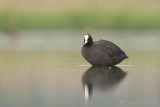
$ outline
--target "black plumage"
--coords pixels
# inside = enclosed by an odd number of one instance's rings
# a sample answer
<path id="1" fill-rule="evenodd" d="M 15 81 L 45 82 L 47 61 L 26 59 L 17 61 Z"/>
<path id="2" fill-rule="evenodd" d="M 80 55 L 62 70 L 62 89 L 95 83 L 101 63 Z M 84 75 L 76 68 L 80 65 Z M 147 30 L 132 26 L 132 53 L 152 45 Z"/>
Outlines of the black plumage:
<path id="1" fill-rule="evenodd" d="M 81 51 L 83 56 L 88 62 L 94 66 L 113 66 L 119 63 L 125 59 L 129 57 L 118 47 L 118 46 L 111 42 L 106 40 L 101 40 L 93 42 L 93 41 L 92 37 L 88 34 L 86 34 L 84 40 L 84 44 Z"/>

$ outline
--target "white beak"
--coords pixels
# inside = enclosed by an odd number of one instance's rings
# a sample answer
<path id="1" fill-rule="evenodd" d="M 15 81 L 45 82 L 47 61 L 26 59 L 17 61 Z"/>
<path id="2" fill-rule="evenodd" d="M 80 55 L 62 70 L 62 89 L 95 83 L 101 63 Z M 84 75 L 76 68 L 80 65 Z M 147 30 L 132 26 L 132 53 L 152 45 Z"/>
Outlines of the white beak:
<path id="1" fill-rule="evenodd" d="M 85 40 L 84 44 L 85 44 L 89 41 Z"/>
<path id="2" fill-rule="evenodd" d="M 85 45 L 88 41 L 89 36 L 87 35 L 85 35 L 84 38 L 85 41 L 84 42 Z"/>

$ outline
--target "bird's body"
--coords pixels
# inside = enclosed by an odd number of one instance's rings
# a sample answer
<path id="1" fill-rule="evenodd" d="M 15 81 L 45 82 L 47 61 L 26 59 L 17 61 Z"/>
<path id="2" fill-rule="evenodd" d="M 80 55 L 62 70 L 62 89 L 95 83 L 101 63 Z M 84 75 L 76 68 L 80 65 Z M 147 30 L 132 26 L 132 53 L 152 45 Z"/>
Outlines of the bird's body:
<path id="1" fill-rule="evenodd" d="M 98 40 L 100 41 L 90 42 L 92 44 L 84 44 L 81 51 L 83 56 L 88 62 L 94 66 L 113 66 L 119 63 L 125 59 L 128 58 L 127 56 L 118 46 L 111 42 L 106 40 Z M 91 38 L 90 34 L 88 38 Z"/>

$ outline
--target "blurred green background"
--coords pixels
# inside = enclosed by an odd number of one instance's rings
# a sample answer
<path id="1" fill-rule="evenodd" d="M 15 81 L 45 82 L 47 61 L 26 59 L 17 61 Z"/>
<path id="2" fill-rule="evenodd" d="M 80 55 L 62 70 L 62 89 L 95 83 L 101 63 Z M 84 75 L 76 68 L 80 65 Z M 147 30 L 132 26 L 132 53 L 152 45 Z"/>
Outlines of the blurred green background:
<path id="1" fill-rule="evenodd" d="M 160 0 L 11 0 L 0 0 L 0 29 L 6 30 L 19 29 L 160 29 Z"/>

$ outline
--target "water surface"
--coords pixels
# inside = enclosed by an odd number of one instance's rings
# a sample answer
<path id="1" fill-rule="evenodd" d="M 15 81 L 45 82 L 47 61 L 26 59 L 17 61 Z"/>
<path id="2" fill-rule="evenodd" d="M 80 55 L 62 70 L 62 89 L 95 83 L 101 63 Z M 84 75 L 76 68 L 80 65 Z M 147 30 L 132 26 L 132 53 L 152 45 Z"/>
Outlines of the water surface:
<path id="1" fill-rule="evenodd" d="M 85 106 L 94 107 L 104 107 L 108 106 L 117 107 L 123 107 L 127 106 L 136 107 L 159 107 L 160 103 L 160 83 L 160 59 L 159 55 L 160 51 L 160 34 L 156 31 L 97 31 L 93 32 L 95 41 L 101 38 L 112 41 L 123 49 L 128 54 L 129 58 L 113 68 L 92 68 L 83 58 L 80 52 L 83 41 L 83 37 L 84 33 L 81 31 L 21 31 L 17 36 L 7 35 L 1 32 L 0 39 L 0 87 L 0 106 L 5 107 L 87 107 Z"/>

